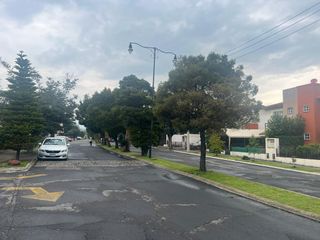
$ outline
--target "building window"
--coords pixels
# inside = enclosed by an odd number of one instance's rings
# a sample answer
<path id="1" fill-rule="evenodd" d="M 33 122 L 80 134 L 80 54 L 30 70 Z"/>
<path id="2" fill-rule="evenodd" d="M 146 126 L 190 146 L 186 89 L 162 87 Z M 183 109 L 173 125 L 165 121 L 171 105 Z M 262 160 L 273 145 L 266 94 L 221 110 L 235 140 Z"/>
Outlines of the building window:
<path id="1" fill-rule="evenodd" d="M 303 112 L 309 112 L 310 111 L 310 107 L 308 105 L 304 105 L 303 108 Z"/>
<path id="2" fill-rule="evenodd" d="M 283 114 L 283 112 L 281 111 L 276 111 L 272 113 L 277 116 L 282 116 Z"/>
<path id="3" fill-rule="evenodd" d="M 293 113 L 293 109 L 294 108 L 290 107 L 287 109 L 287 113 L 290 115 L 294 114 Z"/>
<path id="4" fill-rule="evenodd" d="M 310 134 L 308 133 L 304 133 L 304 139 L 305 141 L 309 141 L 310 139 Z"/>

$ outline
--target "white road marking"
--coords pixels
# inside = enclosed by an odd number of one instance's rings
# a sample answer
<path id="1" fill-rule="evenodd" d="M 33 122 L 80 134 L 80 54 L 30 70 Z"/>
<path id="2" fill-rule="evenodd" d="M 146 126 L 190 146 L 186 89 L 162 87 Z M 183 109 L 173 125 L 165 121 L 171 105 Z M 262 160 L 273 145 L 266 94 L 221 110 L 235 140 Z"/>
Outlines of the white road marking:
<path id="1" fill-rule="evenodd" d="M 106 197 L 110 197 L 111 194 L 116 193 L 130 193 L 140 196 L 143 201 L 147 202 L 151 202 L 153 201 L 153 197 L 145 194 L 143 194 L 138 190 L 133 188 L 129 190 L 125 189 L 123 190 L 105 190 L 101 193 Z"/>
<path id="2" fill-rule="evenodd" d="M 80 210 L 71 203 L 66 203 L 62 204 L 53 206 L 49 206 L 33 207 L 32 207 L 28 209 L 33 209 L 41 211 L 59 211 L 76 212 L 80 212 Z"/>
<path id="3" fill-rule="evenodd" d="M 160 204 L 159 207 L 169 207 L 173 206 L 186 207 L 193 207 L 198 206 L 198 204 L 188 203 L 179 203 L 175 204 Z"/>
<path id="4" fill-rule="evenodd" d="M 127 190 L 104 190 L 102 193 L 105 197 L 109 197 L 112 193 L 124 193 L 129 191 Z"/>
<path id="5" fill-rule="evenodd" d="M 173 183 L 177 183 L 178 184 L 186 187 L 189 188 L 197 190 L 201 189 L 199 187 L 193 184 L 187 182 L 187 181 L 180 180 L 176 180 L 174 181 L 173 182 Z"/>

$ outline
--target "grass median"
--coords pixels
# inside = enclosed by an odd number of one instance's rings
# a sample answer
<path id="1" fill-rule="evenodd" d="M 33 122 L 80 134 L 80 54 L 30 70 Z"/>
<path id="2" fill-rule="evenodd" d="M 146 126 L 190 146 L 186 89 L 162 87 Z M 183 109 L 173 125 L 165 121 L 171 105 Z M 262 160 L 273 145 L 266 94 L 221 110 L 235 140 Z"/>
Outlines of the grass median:
<path id="1" fill-rule="evenodd" d="M 279 188 L 233 176 L 213 171 L 202 172 L 198 170 L 199 169 L 185 164 L 173 162 L 172 161 L 158 158 L 153 158 L 143 157 L 135 153 L 130 152 L 126 153 L 118 149 L 103 146 L 105 149 L 116 152 L 120 154 L 129 156 L 141 160 L 149 162 L 155 165 L 160 166 L 169 170 L 174 170 L 193 175 L 202 179 L 211 181 L 225 187 L 230 190 L 234 190 L 238 192 L 244 193 L 250 197 L 282 207 L 289 209 L 301 214 L 313 217 L 313 218 L 320 219 L 320 198 L 318 198 Z"/>
<path id="2" fill-rule="evenodd" d="M 21 160 L 19 165 L 15 165 L 15 166 L 8 164 L 7 160 L 6 162 L 0 162 L 0 168 L 10 168 L 15 167 L 19 167 L 23 168 L 21 167 L 26 167 L 27 165 L 30 161 L 25 160 Z"/>

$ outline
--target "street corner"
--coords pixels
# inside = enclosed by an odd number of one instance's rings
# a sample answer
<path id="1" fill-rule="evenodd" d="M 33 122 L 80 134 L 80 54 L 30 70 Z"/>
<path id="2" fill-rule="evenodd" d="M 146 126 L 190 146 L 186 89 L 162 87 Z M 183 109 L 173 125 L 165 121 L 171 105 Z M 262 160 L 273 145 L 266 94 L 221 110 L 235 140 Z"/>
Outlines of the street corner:
<path id="1" fill-rule="evenodd" d="M 28 160 L 26 165 L 24 166 L 19 166 L 5 167 L 1 167 L 0 170 L 0 174 L 8 174 L 23 173 L 27 172 L 35 165 L 37 161 L 36 159 L 31 159 L 33 160 Z"/>

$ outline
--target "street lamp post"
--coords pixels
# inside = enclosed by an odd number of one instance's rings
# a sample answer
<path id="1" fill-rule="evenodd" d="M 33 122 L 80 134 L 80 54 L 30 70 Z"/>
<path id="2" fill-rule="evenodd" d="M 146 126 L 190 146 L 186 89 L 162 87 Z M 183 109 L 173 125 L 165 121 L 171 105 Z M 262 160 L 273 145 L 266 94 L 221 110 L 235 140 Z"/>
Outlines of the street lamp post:
<path id="1" fill-rule="evenodd" d="M 153 55 L 153 69 L 152 86 L 152 90 L 153 88 L 152 95 L 152 105 L 154 101 L 154 94 L 155 86 L 154 88 L 155 76 L 155 64 L 157 51 L 158 52 L 165 54 L 170 54 L 174 56 L 173 61 L 174 64 L 177 60 L 177 57 L 175 53 L 168 51 L 164 51 L 156 47 L 146 46 L 144 46 L 138 43 L 134 42 L 130 42 L 129 45 L 128 52 L 131 54 L 133 52 L 133 48 L 132 45 L 136 45 L 142 48 L 144 48 L 152 51 Z M 153 116 L 151 119 L 150 127 L 149 146 L 149 158 L 153 157 L 152 156 L 152 141 L 153 123 Z"/>

